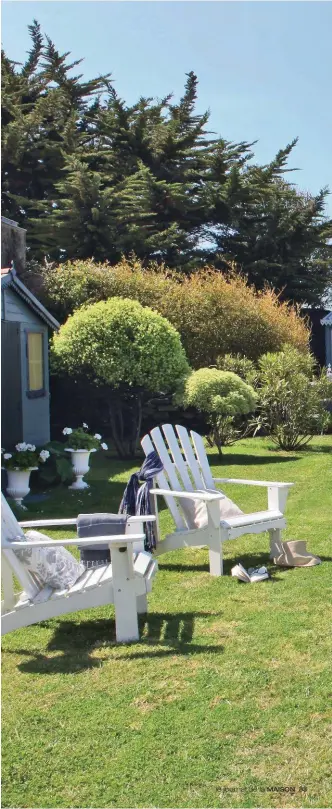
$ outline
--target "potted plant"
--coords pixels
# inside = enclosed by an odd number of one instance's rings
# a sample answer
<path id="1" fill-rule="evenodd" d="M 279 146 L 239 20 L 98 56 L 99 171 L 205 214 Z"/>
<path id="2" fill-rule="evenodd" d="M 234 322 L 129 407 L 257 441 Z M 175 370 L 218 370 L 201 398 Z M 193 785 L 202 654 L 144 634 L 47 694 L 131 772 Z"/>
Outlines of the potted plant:
<path id="1" fill-rule="evenodd" d="M 38 469 L 38 465 L 40 462 L 44 463 L 50 455 L 49 451 L 45 449 L 37 450 L 35 445 L 23 442 L 17 444 L 14 451 L 11 453 L 1 449 L 2 455 L 2 466 L 6 469 L 8 477 L 7 491 L 9 496 L 15 500 L 18 505 L 22 506 L 22 500 L 28 495 L 30 490 L 29 483 L 31 471 Z"/>
<path id="2" fill-rule="evenodd" d="M 107 444 L 101 441 L 101 435 L 97 433 L 93 434 L 88 432 L 88 425 L 84 422 L 82 427 L 74 429 L 66 426 L 62 431 L 64 435 L 68 437 L 67 441 L 68 445 L 64 450 L 70 452 L 72 465 L 76 478 L 72 485 L 68 488 L 75 490 L 82 490 L 90 487 L 83 479 L 84 475 L 89 471 L 89 461 L 91 452 L 95 452 L 99 449 L 108 450 Z"/>

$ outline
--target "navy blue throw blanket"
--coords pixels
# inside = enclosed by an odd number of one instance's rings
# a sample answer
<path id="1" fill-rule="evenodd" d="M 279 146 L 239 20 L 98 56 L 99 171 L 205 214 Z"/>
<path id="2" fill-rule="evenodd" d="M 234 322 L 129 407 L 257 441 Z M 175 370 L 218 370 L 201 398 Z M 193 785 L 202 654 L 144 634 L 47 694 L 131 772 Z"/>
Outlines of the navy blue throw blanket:
<path id="1" fill-rule="evenodd" d="M 133 474 L 130 478 L 125 490 L 119 509 L 119 514 L 124 514 L 128 516 L 147 516 L 152 515 L 150 497 L 150 491 L 152 487 L 154 477 L 163 470 L 163 465 L 156 451 L 152 451 L 146 458 L 139 472 Z M 154 527 L 154 523 L 146 523 L 145 534 L 145 550 L 151 552 L 156 546 L 156 541 Z"/>

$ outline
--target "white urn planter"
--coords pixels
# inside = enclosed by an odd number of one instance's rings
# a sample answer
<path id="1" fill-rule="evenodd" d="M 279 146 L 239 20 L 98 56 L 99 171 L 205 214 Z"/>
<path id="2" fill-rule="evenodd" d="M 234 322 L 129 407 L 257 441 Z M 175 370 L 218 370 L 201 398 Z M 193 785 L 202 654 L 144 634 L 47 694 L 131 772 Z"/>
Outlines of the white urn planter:
<path id="1" fill-rule="evenodd" d="M 83 449 L 75 450 L 68 448 L 66 448 L 66 452 L 71 452 L 71 461 L 72 465 L 76 478 L 74 482 L 69 486 L 69 489 L 74 490 L 83 490 L 89 488 L 89 485 L 83 479 L 84 475 L 88 473 L 89 469 L 89 461 L 90 455 L 92 450 L 87 450 Z"/>
<path id="2" fill-rule="evenodd" d="M 27 470 L 15 469 L 7 469 L 8 481 L 7 488 L 7 492 L 10 497 L 15 500 L 16 503 L 24 508 L 22 505 L 22 500 L 30 493 L 29 481 L 31 472 L 38 469 L 38 467 L 31 467 Z"/>

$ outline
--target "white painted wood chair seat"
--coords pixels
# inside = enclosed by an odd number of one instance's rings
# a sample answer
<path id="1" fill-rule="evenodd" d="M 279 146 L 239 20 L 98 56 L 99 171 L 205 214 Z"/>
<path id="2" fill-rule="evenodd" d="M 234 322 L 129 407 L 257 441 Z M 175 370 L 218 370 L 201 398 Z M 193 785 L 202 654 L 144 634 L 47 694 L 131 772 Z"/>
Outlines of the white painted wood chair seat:
<path id="1" fill-rule="evenodd" d="M 210 575 L 222 575 L 222 545 L 224 541 L 234 539 L 246 533 L 260 533 L 268 531 L 270 535 L 270 559 L 278 555 L 281 542 L 281 532 L 286 526 L 284 514 L 288 493 L 292 483 L 286 483 L 228 478 L 213 478 L 206 454 L 203 439 L 196 433 L 178 425 L 174 426 L 165 424 L 160 428 L 156 428 L 144 437 L 141 443 L 146 456 L 153 450 L 157 451 L 164 467 L 163 471 L 156 476 L 156 488 L 151 491 L 154 501 L 154 509 L 157 520 L 157 555 L 186 546 L 205 546 L 209 547 Z M 215 486 L 222 483 L 233 484 L 240 484 L 266 487 L 268 495 L 268 510 L 221 519 L 219 502 L 226 496 Z M 205 501 L 207 512 L 207 524 L 200 528 L 192 528 L 181 505 L 181 498 Z M 175 522 L 175 531 L 161 541 L 158 524 L 158 505 L 157 498 L 163 496 Z"/>
<path id="2" fill-rule="evenodd" d="M 67 524 L 76 525 L 76 519 L 66 520 L 42 520 L 18 522 L 2 494 L 2 538 L 1 542 L 2 560 L 2 575 L 4 599 L 1 605 L 2 619 L 2 635 L 15 629 L 69 613 L 113 603 L 115 607 L 116 639 L 121 643 L 139 639 L 138 624 L 138 614 L 147 611 L 147 593 L 152 589 L 152 582 L 159 564 L 150 554 L 144 551 L 144 538 L 142 518 L 129 518 L 125 535 L 78 539 L 44 540 L 24 543 L 23 547 L 33 547 L 85 545 L 108 543 L 111 554 L 111 563 L 97 568 L 86 570 L 71 588 L 63 590 L 55 590 L 48 585 L 42 587 L 33 575 L 28 572 L 15 553 L 15 548 L 22 549 L 22 542 L 14 539 L 22 535 L 22 528 L 61 527 Z M 14 591 L 13 574 L 18 580 L 24 591 L 17 595 Z"/>

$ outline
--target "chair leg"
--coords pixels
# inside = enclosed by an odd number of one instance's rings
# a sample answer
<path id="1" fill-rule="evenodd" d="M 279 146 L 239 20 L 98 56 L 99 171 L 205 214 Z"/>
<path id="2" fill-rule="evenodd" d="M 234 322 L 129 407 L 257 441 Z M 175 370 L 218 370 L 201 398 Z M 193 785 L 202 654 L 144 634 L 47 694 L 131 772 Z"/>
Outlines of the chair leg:
<path id="1" fill-rule="evenodd" d="M 219 576 L 223 575 L 223 558 L 222 543 L 220 539 L 220 534 L 218 532 L 210 538 L 209 549 L 209 554 L 210 576 Z"/>
<path id="2" fill-rule="evenodd" d="M 129 642 L 138 640 L 139 636 L 137 612 L 137 599 L 135 591 L 135 580 L 133 568 L 132 553 L 132 549 L 114 547 L 111 552 L 111 556 L 113 577 L 113 592 L 115 612 L 116 634 L 116 638 L 117 642 Z"/>
<path id="3" fill-rule="evenodd" d="M 281 529 L 273 529 L 269 531 L 270 541 L 270 558 L 271 560 L 278 557 L 283 552 L 282 543 L 282 533 Z"/>
<path id="4" fill-rule="evenodd" d="M 137 596 L 136 600 L 137 606 L 137 613 L 140 614 L 146 614 L 148 611 L 148 602 L 146 593 L 141 595 Z"/>

